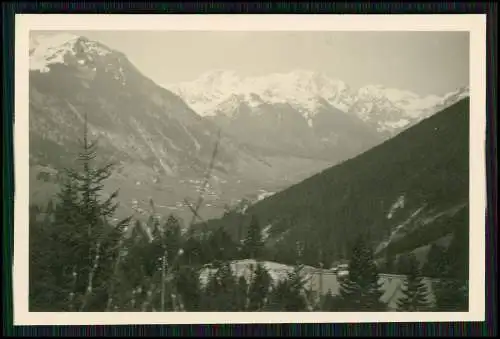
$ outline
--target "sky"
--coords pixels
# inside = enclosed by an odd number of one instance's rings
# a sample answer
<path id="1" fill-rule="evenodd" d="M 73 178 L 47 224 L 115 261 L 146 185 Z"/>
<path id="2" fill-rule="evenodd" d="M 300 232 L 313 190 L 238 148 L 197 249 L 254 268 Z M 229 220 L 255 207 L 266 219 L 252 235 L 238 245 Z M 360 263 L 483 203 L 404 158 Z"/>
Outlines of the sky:
<path id="1" fill-rule="evenodd" d="M 124 53 L 144 74 L 161 85 L 193 80 L 205 72 L 215 69 L 233 70 L 242 76 L 263 75 L 278 72 L 287 72 L 299 69 L 323 72 L 333 78 L 342 80 L 354 89 L 367 85 L 378 84 L 389 87 L 413 91 L 421 95 L 434 94 L 440 95 L 469 84 L 469 32 L 305 32 L 232 32 L 211 31 L 204 32 L 178 31 L 71 31 L 77 34 L 96 40 Z"/>

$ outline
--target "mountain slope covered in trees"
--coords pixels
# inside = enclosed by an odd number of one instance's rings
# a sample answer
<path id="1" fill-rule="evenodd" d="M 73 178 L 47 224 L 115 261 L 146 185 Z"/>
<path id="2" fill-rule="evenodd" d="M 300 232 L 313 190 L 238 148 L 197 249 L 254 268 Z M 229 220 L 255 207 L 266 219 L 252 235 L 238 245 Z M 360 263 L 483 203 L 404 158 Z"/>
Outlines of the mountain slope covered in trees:
<path id="1" fill-rule="evenodd" d="M 429 244 L 453 232 L 461 226 L 468 227 L 469 174 L 469 99 L 466 98 L 412 127 L 390 140 L 354 158 L 328 169 L 268 198 L 264 199 L 242 211 L 231 211 L 222 218 L 206 221 L 209 229 L 222 227 L 237 238 L 246 233 L 251 216 L 256 216 L 266 233 L 267 257 L 280 262 L 287 262 L 297 243 L 302 243 L 305 263 L 316 266 L 319 262 L 329 265 L 336 260 L 345 258 L 350 249 L 353 239 L 359 234 L 369 234 L 371 244 L 379 256 L 392 251 L 391 255 L 407 252 Z"/>

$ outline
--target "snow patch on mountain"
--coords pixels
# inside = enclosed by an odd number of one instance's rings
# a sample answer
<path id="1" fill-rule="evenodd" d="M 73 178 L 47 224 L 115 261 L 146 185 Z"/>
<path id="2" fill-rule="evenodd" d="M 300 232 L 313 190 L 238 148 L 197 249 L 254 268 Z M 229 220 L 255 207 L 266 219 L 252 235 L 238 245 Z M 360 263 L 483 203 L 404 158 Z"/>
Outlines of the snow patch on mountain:
<path id="1" fill-rule="evenodd" d="M 392 228 L 391 233 L 386 240 L 381 242 L 376 248 L 375 253 L 379 252 L 388 246 L 390 243 L 402 238 L 408 233 L 408 228 L 412 226 L 412 223 L 415 219 L 426 207 L 425 205 L 415 211 L 405 220 L 401 223 Z M 394 206 L 393 204 L 394 209 L 393 213 L 397 208 L 403 208 L 403 201 L 398 200 Z M 389 218 L 388 214 L 388 220 L 393 217 Z"/>
<path id="2" fill-rule="evenodd" d="M 93 56 L 104 56 L 112 53 L 112 51 L 96 41 L 91 41 L 84 37 L 72 34 L 64 33 L 57 33 L 59 34 L 39 35 L 35 37 L 30 37 L 30 70 L 36 70 L 45 73 L 50 71 L 49 66 L 55 64 L 63 64 L 67 55 L 75 56 L 82 52 L 86 57 L 86 59 L 78 59 L 77 64 L 84 65 L 89 61 L 93 61 Z"/>
<path id="3" fill-rule="evenodd" d="M 270 231 L 272 227 L 272 224 L 270 224 L 267 226 L 263 229 L 262 228 L 261 234 L 262 238 L 264 241 L 268 239 L 270 235 Z"/>
<path id="4" fill-rule="evenodd" d="M 56 35 L 41 36 L 35 39 L 35 38 L 30 39 L 30 70 L 38 70 L 42 72 L 48 72 L 49 70 L 48 65 L 58 63 L 63 63 L 65 54 L 73 52 L 73 43 L 79 38 L 77 35 L 69 34 L 54 34 Z"/>
<path id="5" fill-rule="evenodd" d="M 275 192 L 269 192 L 265 191 L 261 193 L 260 193 L 257 198 L 258 201 L 262 200 L 275 194 Z"/>
<path id="6" fill-rule="evenodd" d="M 404 208 L 405 202 L 405 196 L 403 195 L 401 195 L 391 207 L 389 212 L 387 215 L 387 219 L 392 219 L 393 216 L 397 209 Z"/>

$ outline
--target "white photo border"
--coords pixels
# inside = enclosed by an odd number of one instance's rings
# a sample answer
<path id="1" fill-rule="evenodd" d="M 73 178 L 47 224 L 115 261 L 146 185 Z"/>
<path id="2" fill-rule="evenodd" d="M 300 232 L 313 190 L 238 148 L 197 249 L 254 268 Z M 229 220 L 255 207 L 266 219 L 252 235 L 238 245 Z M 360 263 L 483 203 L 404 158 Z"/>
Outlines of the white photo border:
<path id="1" fill-rule="evenodd" d="M 14 144 L 15 171 L 14 222 L 13 291 L 14 309 L 14 325 L 126 325 L 149 324 L 217 324 L 326 323 L 408 322 L 485 321 L 485 221 L 486 199 L 485 143 L 486 115 L 486 15 L 477 14 L 383 15 L 224 15 L 196 15 L 64 14 L 15 14 L 15 111 Z M 28 304 L 29 246 L 28 208 L 29 202 L 29 72 L 29 33 L 34 30 L 73 30 L 182 31 L 405 31 L 468 31 L 470 35 L 470 150 L 469 154 L 470 168 L 470 226 L 470 247 L 469 312 L 439 312 L 417 313 L 385 312 L 381 313 L 346 312 L 172 312 L 166 313 L 132 312 L 29 312 Z"/>

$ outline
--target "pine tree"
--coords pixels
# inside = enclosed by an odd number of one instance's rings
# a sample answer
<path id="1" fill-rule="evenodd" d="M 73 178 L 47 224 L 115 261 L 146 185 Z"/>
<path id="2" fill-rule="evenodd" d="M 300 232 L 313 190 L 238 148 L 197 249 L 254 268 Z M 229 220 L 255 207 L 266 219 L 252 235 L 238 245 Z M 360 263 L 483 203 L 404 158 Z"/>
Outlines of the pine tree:
<path id="1" fill-rule="evenodd" d="M 47 219 L 43 218 L 44 213 L 40 211 L 37 214 L 34 208 L 30 213 L 29 235 L 29 303 L 30 311 L 43 311 L 60 310 L 65 306 L 64 298 L 69 294 L 60 291 L 55 275 L 57 272 L 51 264 L 53 257 L 51 231 L 53 225 Z"/>
<path id="2" fill-rule="evenodd" d="M 218 284 L 215 278 L 215 275 L 213 271 L 209 270 L 207 274 L 206 282 L 202 288 L 201 298 L 200 302 L 201 306 L 201 310 L 206 311 L 216 311 L 217 309 L 216 301 L 217 285 Z"/>
<path id="3" fill-rule="evenodd" d="M 423 280 L 420 273 L 419 264 L 414 254 L 408 255 L 408 275 L 407 275 L 402 288 L 403 296 L 398 302 L 398 311 L 407 312 L 420 312 L 428 310 L 429 305 L 428 302 L 428 296 L 429 298 L 427 287 Z"/>
<path id="4" fill-rule="evenodd" d="M 437 278 L 441 277 L 445 269 L 445 262 L 444 258 L 445 254 L 445 250 L 440 246 L 436 244 L 432 244 L 427 256 L 427 260 L 422 270 L 422 272 L 426 277 Z"/>
<path id="5" fill-rule="evenodd" d="M 262 249 L 264 244 L 262 237 L 261 228 L 257 218 L 253 215 L 252 215 L 247 235 L 244 241 L 243 246 L 243 251 L 247 258 L 258 259 L 262 253 Z"/>
<path id="6" fill-rule="evenodd" d="M 440 259 L 440 267 L 442 267 L 441 276 L 433 285 L 434 293 L 436 297 L 436 306 L 437 310 L 450 312 L 457 311 L 467 311 L 469 306 L 468 279 L 468 223 L 464 223 L 459 225 L 449 246 Z"/>
<path id="7" fill-rule="evenodd" d="M 47 214 L 49 214 L 53 213 L 55 209 L 55 205 L 53 200 L 51 199 L 49 199 L 49 202 L 48 200 L 46 208 L 45 210 Z"/>
<path id="8" fill-rule="evenodd" d="M 290 295 L 289 299 L 287 303 L 286 309 L 290 311 L 301 311 L 306 310 L 307 303 L 303 296 L 304 287 L 306 282 L 303 273 L 303 265 L 297 264 L 292 272 L 288 276 L 289 289 Z"/>
<path id="9" fill-rule="evenodd" d="M 271 285 L 272 279 L 265 267 L 261 263 L 257 263 L 257 264 L 253 273 L 253 278 L 250 284 L 248 296 L 249 300 L 249 304 L 248 309 L 251 311 L 256 311 L 264 309 L 265 304 L 269 291 Z"/>
<path id="10" fill-rule="evenodd" d="M 223 262 L 214 274 L 210 276 L 204 293 L 204 308 L 213 311 L 227 312 L 238 311 L 238 307 L 241 307 L 235 301 L 237 297 L 236 293 L 238 292 L 237 281 L 230 266 L 229 262 Z"/>
<path id="11" fill-rule="evenodd" d="M 278 312 L 286 310 L 287 299 L 289 294 L 289 286 L 287 280 L 279 280 L 276 284 L 272 289 L 270 293 L 268 301 L 264 307 L 264 311 L 269 312 Z"/>
<path id="12" fill-rule="evenodd" d="M 321 311 L 326 311 L 330 312 L 339 311 L 340 309 L 340 298 L 339 296 L 335 296 L 333 295 L 331 290 L 329 290 L 326 295 L 322 298 L 320 306 Z"/>
<path id="13" fill-rule="evenodd" d="M 121 285 L 121 290 L 117 290 L 117 294 L 122 300 L 120 305 L 128 309 L 140 311 L 143 304 L 147 298 L 147 292 L 151 287 L 151 285 L 157 283 L 157 276 L 162 264 L 160 260 L 163 252 L 160 239 L 156 237 L 151 240 L 143 225 L 137 220 L 132 230 L 130 238 L 126 240 L 123 246 L 126 252 L 120 269 Z"/>
<path id="14" fill-rule="evenodd" d="M 59 293 L 51 303 L 62 310 L 75 311 L 102 311 L 106 306 L 109 282 L 114 271 L 115 263 L 119 252 L 118 248 L 124 227 L 128 224 L 128 219 L 124 220 L 116 225 L 110 225 L 109 221 L 114 215 L 117 205 L 114 201 L 118 192 L 114 192 L 107 199 L 103 195 L 104 182 L 112 173 L 112 164 L 101 166 L 94 165 L 97 141 L 89 141 L 86 118 L 85 120 L 82 147 L 78 157 L 82 165 L 81 169 L 66 169 L 68 179 L 58 195 L 58 202 L 54 207 L 55 218 L 50 231 L 51 237 L 48 245 L 52 252 L 49 271 L 54 277 Z"/>
<path id="15" fill-rule="evenodd" d="M 396 261 L 394 256 L 388 248 L 386 251 L 383 272 L 387 274 L 391 274 L 395 272 L 396 270 Z"/>
<path id="16" fill-rule="evenodd" d="M 412 261 L 413 259 L 411 258 L 412 254 L 408 254 L 406 253 L 399 256 L 396 262 L 396 269 L 395 267 L 396 274 L 403 275 L 408 275 L 412 273 L 412 265 L 413 265 Z"/>
<path id="17" fill-rule="evenodd" d="M 169 259 L 169 264 L 173 264 L 176 259 L 178 263 L 179 250 L 181 249 L 182 243 L 181 229 L 180 224 L 177 218 L 172 215 L 170 215 L 165 225 L 164 229 L 165 235 L 165 243 L 168 255 L 167 256 Z"/>
<path id="18" fill-rule="evenodd" d="M 192 236 L 185 239 L 183 246 L 184 254 L 182 257 L 182 262 L 186 265 L 198 265 L 203 263 L 202 252 L 202 245 L 199 240 Z"/>
<path id="19" fill-rule="evenodd" d="M 248 307 L 248 292 L 249 286 L 247 281 L 244 276 L 240 276 L 237 280 L 237 282 L 235 290 L 233 294 L 234 295 L 234 299 L 235 307 L 236 311 L 246 311 Z"/>
<path id="20" fill-rule="evenodd" d="M 201 302 L 201 288 L 200 284 L 199 277 L 197 270 L 188 266 L 184 266 L 178 273 L 176 277 L 176 289 L 181 297 L 185 308 L 188 311 L 196 311 L 200 310 Z"/>
<path id="21" fill-rule="evenodd" d="M 209 239 L 206 243 L 206 247 L 210 250 L 210 256 L 206 259 L 210 262 L 211 261 L 222 262 L 233 259 L 236 255 L 237 251 L 237 248 L 235 243 L 228 233 L 224 229 L 220 228 L 214 232 L 210 235 Z"/>
<path id="22" fill-rule="evenodd" d="M 265 307 L 265 311 L 279 311 L 298 312 L 307 310 L 307 302 L 304 296 L 304 289 L 305 281 L 303 273 L 302 275 L 303 266 L 299 264 L 296 264 L 293 270 L 287 274 L 287 278 L 279 281 L 270 293 L 269 302 Z"/>
<path id="23" fill-rule="evenodd" d="M 460 279 L 445 277 L 437 280 L 433 285 L 434 292 L 436 299 L 436 311 L 442 311 L 449 312 L 464 311 L 468 311 L 468 282 Z"/>
<path id="24" fill-rule="evenodd" d="M 382 295 L 381 286 L 376 266 L 373 259 L 373 253 L 363 237 L 359 236 L 356 241 L 353 248 L 349 264 L 349 273 L 347 277 L 341 281 L 341 287 L 340 292 L 342 308 L 347 311 L 367 311 L 372 312 L 383 311 L 387 308 L 380 300 Z"/>

